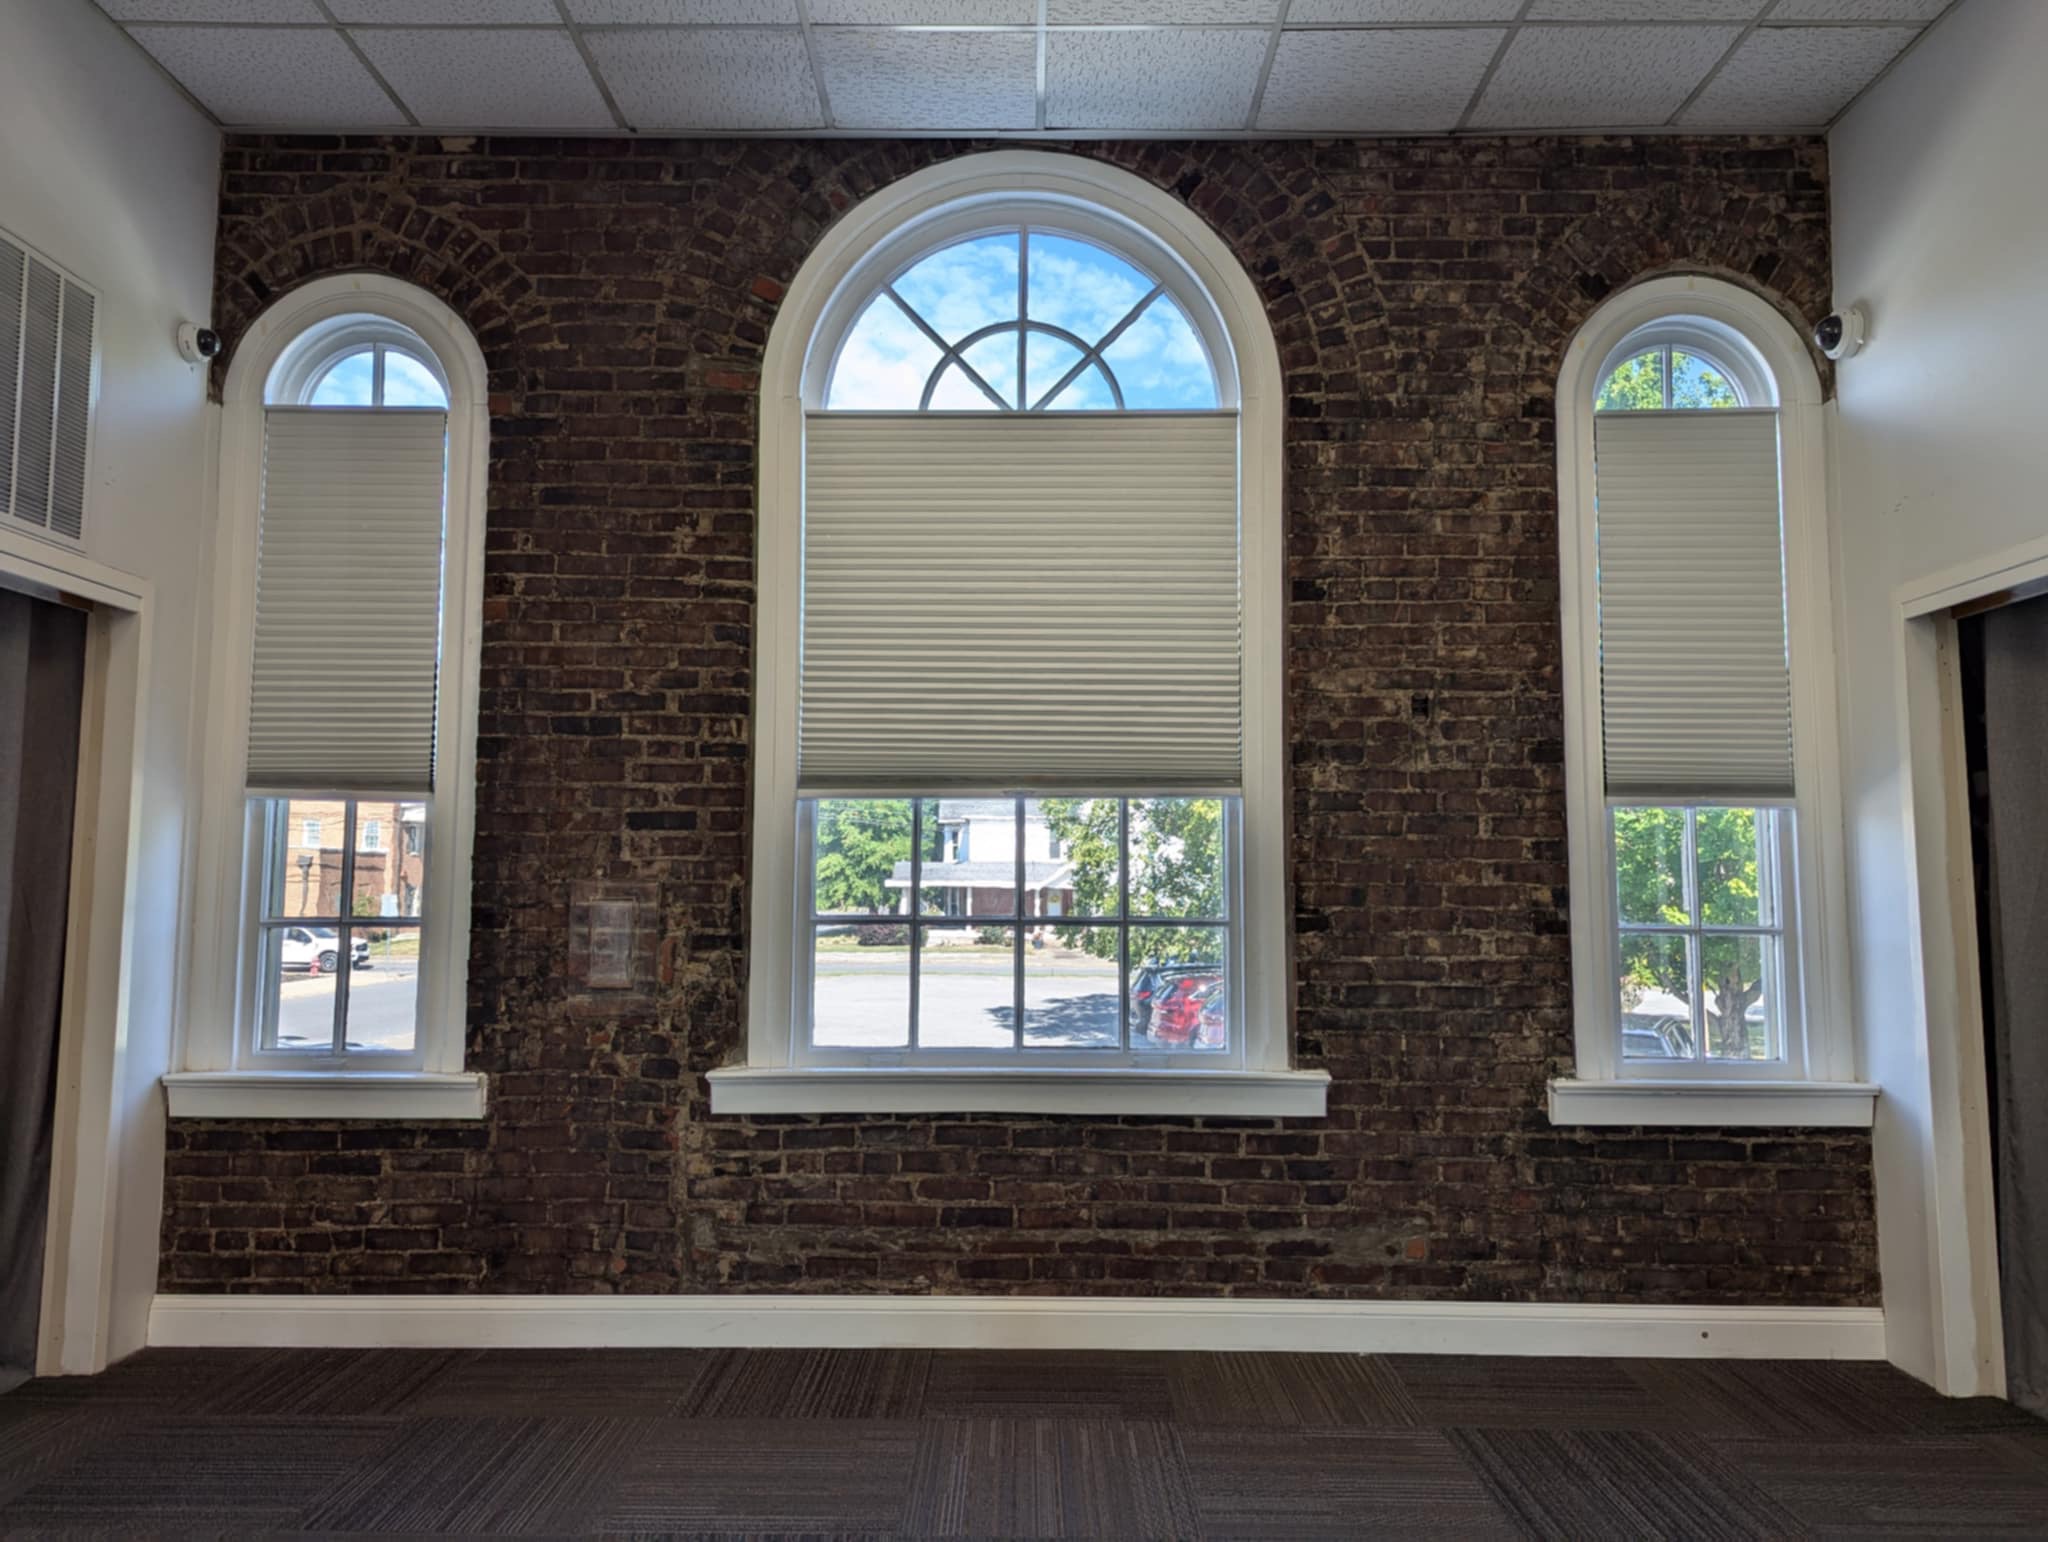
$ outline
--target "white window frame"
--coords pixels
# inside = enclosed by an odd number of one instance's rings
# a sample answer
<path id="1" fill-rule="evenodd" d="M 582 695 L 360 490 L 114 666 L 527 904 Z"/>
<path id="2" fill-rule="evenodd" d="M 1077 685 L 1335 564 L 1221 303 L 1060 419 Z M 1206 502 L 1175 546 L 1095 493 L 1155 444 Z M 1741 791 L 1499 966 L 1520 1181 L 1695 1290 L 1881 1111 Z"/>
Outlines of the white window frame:
<path id="1" fill-rule="evenodd" d="M 1649 280 L 1615 295 L 1587 319 L 1565 354 L 1556 402 L 1575 1074 L 1549 1084 L 1549 1116 L 1560 1125 L 1867 1126 L 1872 1120 L 1876 1087 L 1855 1079 L 1855 1045 L 1850 1017 L 1823 413 L 1819 375 L 1797 331 L 1763 299 L 1724 281 L 1686 275 Z M 1604 787 L 1594 509 L 1594 399 L 1609 370 L 1635 353 L 1666 344 L 1707 354 L 1725 367 L 1751 406 L 1777 404 L 1797 798 L 1781 897 L 1787 963 L 1784 1059 L 1770 1062 L 1624 1060 L 1616 1004 L 1619 948 L 1610 803 Z"/>
<path id="2" fill-rule="evenodd" d="M 746 1063 L 710 1072 L 713 1113 L 904 1112 L 1052 1112 L 1318 1116 L 1324 1112 L 1328 1074 L 1291 1068 L 1291 954 L 1286 899 L 1286 760 L 1282 727 L 1283 673 L 1282 386 L 1278 354 L 1258 292 L 1222 240 L 1184 204 L 1129 173 L 1082 157 L 1035 151 L 997 151 L 954 159 L 903 178 L 846 213 L 822 238 L 783 299 L 763 360 L 757 552 L 752 879 Z M 1097 238 L 1159 276 L 1212 350 L 1223 403 L 1239 407 L 1242 450 L 1240 505 L 1244 618 L 1243 1066 L 1223 1068 L 824 1066 L 799 1064 L 794 1050 L 801 1027 L 793 1007 L 799 876 L 796 728 L 804 413 L 823 401 L 824 379 L 841 336 L 882 280 L 943 240 L 1021 217 L 1041 227 L 1093 223 Z"/>
<path id="3" fill-rule="evenodd" d="M 227 373 L 221 419 L 220 512 L 213 538 L 212 644 L 192 976 L 177 1070 L 164 1078 L 172 1116 L 353 1119 L 482 1118 L 486 1101 L 483 1075 L 464 1071 L 488 426 L 488 386 L 483 355 L 467 325 L 444 302 L 411 284 L 381 275 L 344 275 L 313 281 L 275 302 L 243 335 Z M 265 405 L 301 398 L 335 357 L 376 341 L 400 345 L 436 372 L 449 390 L 448 459 L 435 791 L 425 802 L 430 868 L 421 907 L 421 977 L 415 1054 L 341 1063 L 294 1055 L 290 1064 L 257 1051 L 256 908 L 261 902 L 262 809 L 244 790 Z"/>

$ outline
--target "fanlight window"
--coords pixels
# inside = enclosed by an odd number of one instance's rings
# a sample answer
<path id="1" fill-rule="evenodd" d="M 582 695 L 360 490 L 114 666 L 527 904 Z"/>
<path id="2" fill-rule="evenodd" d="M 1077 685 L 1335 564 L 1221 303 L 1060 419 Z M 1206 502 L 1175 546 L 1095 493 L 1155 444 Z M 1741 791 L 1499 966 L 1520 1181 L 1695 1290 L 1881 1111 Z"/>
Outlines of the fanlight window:
<path id="1" fill-rule="evenodd" d="M 968 236 L 924 255 L 879 290 L 867 303 L 839 347 L 825 395 L 827 409 L 996 412 L 1202 410 L 1220 405 L 1216 371 L 1199 333 L 1162 283 L 1124 258 L 1070 233 L 1021 225 Z"/>
<path id="2" fill-rule="evenodd" d="M 1644 349 L 1616 364 L 1603 378 L 1594 403 L 1597 411 L 1694 410 L 1741 407 L 1749 404 L 1736 380 L 1736 373 L 1711 355 L 1666 343 Z"/>
<path id="3" fill-rule="evenodd" d="M 326 366 L 310 390 L 305 404 L 312 406 L 375 407 L 448 407 L 448 392 L 431 368 L 413 353 L 381 342 L 348 353 Z"/>

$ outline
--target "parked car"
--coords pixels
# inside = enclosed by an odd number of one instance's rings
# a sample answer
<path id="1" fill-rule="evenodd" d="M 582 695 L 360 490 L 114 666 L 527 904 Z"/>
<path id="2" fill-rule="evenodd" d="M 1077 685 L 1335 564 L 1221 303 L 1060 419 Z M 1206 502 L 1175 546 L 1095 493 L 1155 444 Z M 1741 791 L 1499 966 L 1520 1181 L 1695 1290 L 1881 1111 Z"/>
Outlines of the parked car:
<path id="1" fill-rule="evenodd" d="M 1692 1059 L 1690 1022 L 1672 1016 L 1633 1013 L 1622 1016 L 1623 1055 L 1629 1059 Z"/>
<path id="2" fill-rule="evenodd" d="M 1155 963 L 1142 964 L 1134 973 L 1131 986 L 1130 1021 L 1133 1034 L 1149 1033 L 1154 1008 L 1177 981 L 1186 978 L 1214 979 L 1217 974 L 1217 965 L 1201 963 Z"/>
<path id="3" fill-rule="evenodd" d="M 338 935 L 334 929 L 292 926 L 283 929 L 279 945 L 281 966 L 284 971 L 330 974 L 338 970 L 340 957 Z M 352 966 L 358 970 L 371 968 L 369 941 L 359 934 L 352 938 Z"/>
<path id="4" fill-rule="evenodd" d="M 1154 1002 L 1148 1033 L 1155 1045 L 1198 1049 L 1222 1047 L 1227 1041 L 1226 996 L 1223 978 L 1211 967 L 1206 974 L 1185 974 L 1173 980 Z"/>

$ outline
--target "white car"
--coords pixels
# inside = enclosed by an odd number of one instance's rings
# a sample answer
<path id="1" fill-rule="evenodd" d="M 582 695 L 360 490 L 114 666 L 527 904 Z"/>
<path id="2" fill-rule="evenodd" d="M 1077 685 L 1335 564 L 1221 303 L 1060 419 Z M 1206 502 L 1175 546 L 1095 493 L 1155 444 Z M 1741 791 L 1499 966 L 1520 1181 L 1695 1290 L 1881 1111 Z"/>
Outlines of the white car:
<path id="1" fill-rule="evenodd" d="M 292 926 L 283 930 L 279 946 L 281 967 L 286 971 L 309 972 L 315 969 L 324 974 L 334 973 L 339 966 L 339 947 L 335 929 Z M 358 934 L 352 939 L 353 968 L 364 969 L 370 968 L 369 941 Z"/>

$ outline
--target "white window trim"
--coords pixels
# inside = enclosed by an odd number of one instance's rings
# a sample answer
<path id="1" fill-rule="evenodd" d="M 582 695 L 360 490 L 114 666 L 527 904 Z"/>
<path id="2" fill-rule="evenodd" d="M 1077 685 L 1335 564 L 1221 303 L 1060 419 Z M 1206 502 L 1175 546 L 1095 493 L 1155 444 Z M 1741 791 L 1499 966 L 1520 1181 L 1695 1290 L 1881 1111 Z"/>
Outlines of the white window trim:
<path id="1" fill-rule="evenodd" d="M 164 1079 L 174 1117 L 403 1119 L 483 1117 L 484 1077 L 464 1071 L 488 428 L 488 385 L 483 355 L 467 325 L 444 303 L 415 286 L 381 275 L 342 275 L 314 281 L 281 298 L 250 326 L 228 370 L 220 425 L 219 516 L 213 535 L 213 617 L 192 978 L 177 1072 Z M 406 1069 L 253 1066 L 254 981 L 251 915 L 258 875 L 249 847 L 252 821 L 244 788 L 265 398 L 275 371 L 308 370 L 364 329 L 346 319 L 369 316 L 396 323 L 425 342 L 450 391 L 441 685 L 436 717 L 437 783 L 427 805 L 432 870 L 421 909 L 422 971 L 417 1048 Z"/>
<path id="2" fill-rule="evenodd" d="M 1877 1088 L 1856 1079 L 1847 964 L 1846 910 L 1822 404 L 1819 376 L 1797 332 L 1768 302 L 1734 285 L 1701 276 L 1670 276 L 1635 285 L 1608 300 L 1583 325 L 1565 354 L 1556 400 L 1570 905 L 1576 1075 L 1551 1082 L 1548 1108 L 1555 1123 L 1747 1126 L 1870 1125 Z M 1752 1066 L 1623 1062 L 1612 1012 L 1617 942 L 1602 751 L 1594 535 L 1594 395 L 1607 370 L 1639 345 L 1632 334 L 1672 317 L 1698 317 L 1733 336 L 1768 368 L 1778 403 L 1797 798 L 1795 873 L 1783 898 L 1798 965 L 1799 1008 L 1788 1031 L 1787 1060 Z M 1725 361 L 1735 350 L 1722 338 L 1707 350 Z"/>
<path id="3" fill-rule="evenodd" d="M 1282 383 L 1277 349 L 1257 290 L 1219 237 L 1177 199 L 1124 171 L 1079 156 L 1033 151 L 999 151 L 961 157 L 905 177 L 860 203 L 826 233 L 796 276 L 778 312 L 763 363 L 757 535 L 753 822 L 746 1061 L 709 1073 L 713 1113 L 954 1111 L 1322 1115 L 1328 1074 L 1291 1069 L 1291 957 L 1285 884 L 1286 822 L 1283 644 Z M 1075 1078 L 1015 1068 L 935 1072 L 889 1068 L 794 1067 L 790 983 L 795 977 L 797 818 L 796 726 L 803 429 L 806 404 L 818 400 L 828 359 L 813 358 L 814 338 L 836 347 L 839 333 L 823 325 L 833 305 L 852 312 L 866 298 L 872 262 L 922 243 L 917 229 L 956 215 L 963 199 L 1010 203 L 1031 197 L 1070 200 L 1128 225 L 1140 252 L 1167 254 L 1185 270 L 1190 292 L 1206 295 L 1234 348 L 1241 419 L 1245 676 L 1244 1072 L 1264 1087 L 1231 1086 L 1225 1073 L 1115 1070 L 1084 1094 Z"/>

